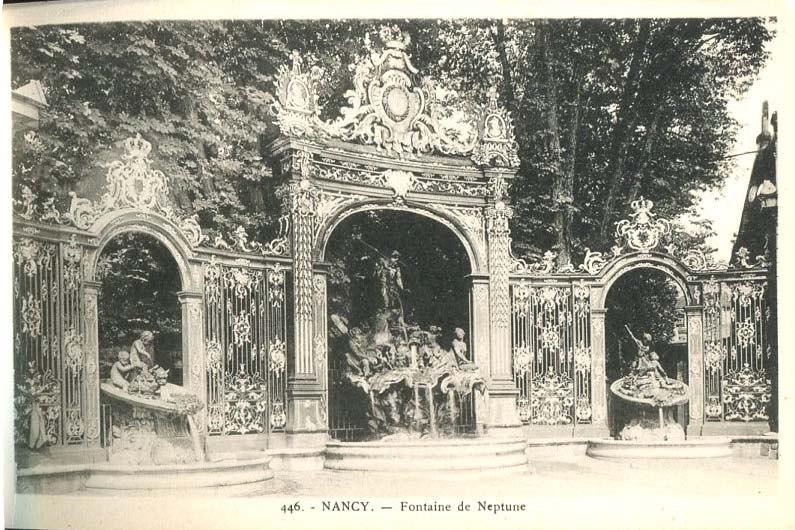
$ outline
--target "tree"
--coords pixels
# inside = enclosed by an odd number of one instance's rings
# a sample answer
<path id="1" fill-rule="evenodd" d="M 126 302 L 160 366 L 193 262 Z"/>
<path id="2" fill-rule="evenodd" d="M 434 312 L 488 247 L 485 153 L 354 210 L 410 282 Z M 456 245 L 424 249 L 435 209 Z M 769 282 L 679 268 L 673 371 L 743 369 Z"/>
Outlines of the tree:
<path id="1" fill-rule="evenodd" d="M 627 204 L 642 194 L 656 202 L 656 210 L 670 217 L 693 210 L 696 192 L 719 185 L 725 175 L 736 126 L 728 111 L 728 102 L 748 87 L 767 58 L 765 47 L 773 35 L 769 20 L 743 19 L 483 20 L 405 20 L 396 22 L 413 36 L 409 49 L 421 70 L 449 88 L 443 101 L 470 107 L 485 101 L 487 88 L 498 81 L 503 102 L 514 114 L 521 166 L 511 193 L 516 211 L 512 233 L 516 252 L 531 257 L 551 248 L 557 250 L 559 266 L 578 258 L 586 249 L 609 249 L 614 222 L 623 215 Z M 138 132 L 155 144 L 155 162 L 172 180 L 178 205 L 186 213 L 197 213 L 210 236 L 245 225 L 253 238 L 268 238 L 276 213 L 267 207 L 265 187 L 271 171 L 260 155 L 262 144 L 277 133 L 267 112 L 267 96 L 277 69 L 295 48 L 324 71 L 320 95 L 325 120 L 334 117 L 353 78 L 347 67 L 377 47 L 377 28 L 397 21 L 339 20 L 314 22 L 282 21 L 163 22 L 22 28 L 12 30 L 12 74 L 15 87 L 37 78 L 47 87 L 50 106 L 38 133 L 14 142 L 14 184 L 31 186 L 42 201 L 54 196 L 65 209 L 68 191 L 95 192 L 102 181 L 102 163 L 115 156 L 117 142 Z"/>

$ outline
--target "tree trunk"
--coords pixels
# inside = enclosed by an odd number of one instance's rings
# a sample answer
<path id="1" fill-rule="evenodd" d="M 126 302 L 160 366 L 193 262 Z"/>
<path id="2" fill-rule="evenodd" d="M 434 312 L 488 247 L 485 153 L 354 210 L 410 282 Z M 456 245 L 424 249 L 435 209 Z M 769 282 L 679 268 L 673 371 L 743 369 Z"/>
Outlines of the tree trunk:
<path id="1" fill-rule="evenodd" d="M 609 166 L 611 169 L 608 180 L 608 195 L 606 199 L 600 226 L 599 238 L 603 246 L 607 245 L 613 213 L 623 179 L 624 166 L 630 141 L 638 118 L 635 103 L 637 90 L 641 75 L 643 58 L 646 52 L 650 31 L 650 23 L 649 19 L 643 19 L 640 23 L 626 80 L 617 112 L 618 117 L 614 131 L 612 146 L 612 154 Z"/>
<path id="2" fill-rule="evenodd" d="M 648 130 L 644 144 L 644 148 L 642 152 L 642 157 L 636 171 L 629 177 L 630 191 L 628 201 L 630 203 L 638 198 L 641 191 L 646 170 L 651 160 L 651 156 L 661 116 L 661 112 L 662 104 L 656 108 L 652 122 Z"/>
<path id="3" fill-rule="evenodd" d="M 505 26 L 504 21 L 501 19 L 496 22 L 496 27 L 493 27 L 491 32 L 495 47 L 497 51 L 502 71 L 502 96 L 507 108 L 515 120 L 518 116 L 517 112 L 511 66 L 507 56 L 506 43 Z"/>
<path id="4" fill-rule="evenodd" d="M 568 209 L 571 199 L 571 193 L 568 189 L 566 175 L 562 168 L 560 129 L 558 116 L 557 87 L 557 80 L 553 69 L 551 49 L 551 30 L 549 22 L 542 22 L 539 29 L 539 41 L 540 47 L 542 82 L 545 89 L 545 98 L 546 108 L 543 113 L 547 139 L 546 148 L 552 179 L 552 201 L 555 212 L 553 225 L 556 233 L 557 267 L 563 267 L 570 262 L 571 255 L 567 221 L 570 217 Z"/>
<path id="5" fill-rule="evenodd" d="M 190 123 L 193 128 L 199 128 L 199 123 L 198 113 L 195 108 L 195 103 L 192 97 L 186 97 L 183 101 L 185 119 Z M 199 176 L 203 191 L 206 196 L 211 196 L 216 193 L 216 190 L 212 175 L 207 174 L 199 167 L 200 176 Z M 205 144 L 200 138 L 195 141 L 195 146 L 197 154 L 197 164 L 200 164 L 202 159 L 207 159 Z"/>
<path id="6" fill-rule="evenodd" d="M 561 187 L 562 193 L 561 199 L 566 198 L 565 202 L 561 200 L 560 209 L 556 215 L 561 217 L 560 224 L 561 230 L 558 236 L 559 261 L 565 263 L 571 262 L 571 256 L 573 237 L 572 229 L 574 208 L 574 185 L 578 146 L 581 109 L 580 103 L 582 75 L 575 76 L 576 89 L 574 101 L 572 105 L 572 113 L 569 134 L 569 146 L 567 152 L 567 159 L 566 170 L 561 177 L 562 183 Z"/>

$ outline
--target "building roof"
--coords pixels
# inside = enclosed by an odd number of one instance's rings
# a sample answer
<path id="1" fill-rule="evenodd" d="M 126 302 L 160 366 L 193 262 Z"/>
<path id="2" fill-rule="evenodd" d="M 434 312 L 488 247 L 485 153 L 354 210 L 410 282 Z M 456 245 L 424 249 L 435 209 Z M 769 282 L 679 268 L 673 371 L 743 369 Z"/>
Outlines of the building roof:
<path id="1" fill-rule="evenodd" d="M 773 113 L 772 118 L 768 119 L 768 103 L 764 102 L 763 107 L 760 133 L 756 140 L 758 148 L 750 177 L 739 227 L 732 251 L 732 264 L 744 253 L 752 259 L 772 250 L 775 235 L 777 212 L 776 150 L 777 146 L 777 114 Z"/>

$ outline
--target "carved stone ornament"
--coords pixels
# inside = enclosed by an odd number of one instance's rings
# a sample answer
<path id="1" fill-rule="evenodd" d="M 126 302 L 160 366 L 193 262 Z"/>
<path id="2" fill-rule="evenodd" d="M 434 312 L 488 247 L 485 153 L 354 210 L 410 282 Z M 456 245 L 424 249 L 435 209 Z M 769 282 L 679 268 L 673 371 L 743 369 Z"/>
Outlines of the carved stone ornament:
<path id="1" fill-rule="evenodd" d="M 504 167 L 514 168 L 519 166 L 518 145 L 515 139 L 512 120 L 507 110 L 498 104 L 497 87 L 493 86 L 489 89 L 487 106 L 479 112 L 478 123 L 478 142 L 472 153 L 472 160 L 479 165 L 485 166 Z"/>
<path id="2" fill-rule="evenodd" d="M 387 170 L 382 176 L 385 186 L 392 189 L 394 194 L 394 198 L 396 202 L 401 202 L 405 201 L 406 196 L 409 191 L 414 189 L 416 180 L 413 174 L 409 172 L 396 170 Z"/>
<path id="3" fill-rule="evenodd" d="M 449 127 L 442 123 L 443 117 L 436 101 L 436 90 L 433 82 L 428 78 L 417 80 L 418 69 L 414 67 L 406 50 L 411 39 L 395 27 L 381 29 L 381 39 L 385 46 L 381 54 L 374 54 L 357 65 L 354 77 L 354 89 L 345 93 L 350 106 L 341 110 L 342 117 L 327 125 L 326 130 L 332 136 L 348 141 L 358 141 L 400 155 L 426 154 L 434 151 L 444 154 L 466 155 L 472 152 L 476 139 L 470 126 L 464 125 Z"/>
<path id="4" fill-rule="evenodd" d="M 670 233 L 671 228 L 668 220 L 655 218 L 655 214 L 650 211 L 655 203 L 640 196 L 639 200 L 631 201 L 632 212 L 629 220 L 620 220 L 616 226 L 616 237 L 627 245 L 631 249 L 643 252 L 651 251 L 659 245 L 662 237 Z"/>
<path id="5" fill-rule="evenodd" d="M 168 196 L 168 178 L 160 171 L 151 168 L 151 163 L 148 157 L 152 147 L 150 143 L 138 135 L 134 138 L 128 138 L 124 143 L 125 152 L 120 159 L 109 164 L 106 176 L 106 191 L 98 202 L 78 197 L 74 192 L 70 192 L 71 200 L 69 212 L 62 216 L 80 229 L 90 229 L 99 217 L 107 212 L 127 208 L 157 212 L 176 224 L 193 247 L 198 246 L 206 239 L 198 223 L 197 216 L 182 218 L 178 216 Z"/>
<path id="6" fill-rule="evenodd" d="M 296 50 L 291 53 L 291 66 L 283 65 L 279 68 L 277 77 L 274 83 L 276 91 L 276 98 L 270 100 L 270 111 L 276 118 L 282 133 L 288 136 L 299 137 L 314 137 L 322 134 L 323 130 L 322 124 L 319 118 L 319 110 L 317 88 L 321 73 L 320 69 L 316 67 L 312 68 L 310 72 L 304 71 L 304 61 Z"/>

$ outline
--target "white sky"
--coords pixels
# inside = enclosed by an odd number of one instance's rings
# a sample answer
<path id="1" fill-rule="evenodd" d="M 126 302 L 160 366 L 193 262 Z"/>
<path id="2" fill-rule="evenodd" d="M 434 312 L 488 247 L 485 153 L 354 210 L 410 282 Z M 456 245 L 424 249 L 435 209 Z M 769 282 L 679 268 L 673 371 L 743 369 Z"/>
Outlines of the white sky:
<path id="1" fill-rule="evenodd" d="M 766 99 L 769 103 L 770 115 L 777 110 L 777 103 L 782 101 L 780 96 L 787 65 L 786 51 L 783 47 L 784 38 L 778 36 L 768 45 L 771 55 L 759 78 L 742 98 L 730 103 L 729 108 L 740 127 L 732 154 L 756 150 L 755 140 L 761 129 L 762 104 Z M 717 235 L 708 242 L 717 249 L 716 259 L 728 261 L 739 224 L 745 200 L 745 195 L 755 155 L 751 154 L 734 158 L 734 167 L 727 173 L 723 189 L 702 195 L 701 216 L 712 220 Z"/>

